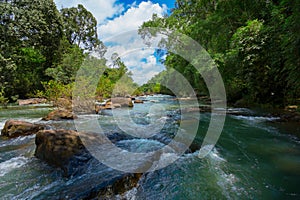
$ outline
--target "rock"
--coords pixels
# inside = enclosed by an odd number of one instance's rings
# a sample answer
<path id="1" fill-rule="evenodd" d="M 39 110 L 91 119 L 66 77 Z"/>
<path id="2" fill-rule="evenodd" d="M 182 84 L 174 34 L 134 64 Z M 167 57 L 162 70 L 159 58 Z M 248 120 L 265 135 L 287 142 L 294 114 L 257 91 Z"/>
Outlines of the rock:
<path id="1" fill-rule="evenodd" d="M 296 122 L 300 123 L 300 114 L 296 112 L 288 112 L 284 113 L 281 114 L 275 116 L 279 117 L 280 118 L 274 121 L 281 122 Z"/>
<path id="2" fill-rule="evenodd" d="M 115 103 L 114 105 L 113 103 L 114 108 L 121 108 L 122 107 L 121 104 L 119 104 Z"/>
<path id="3" fill-rule="evenodd" d="M 70 111 L 69 111 L 65 109 L 58 109 L 56 110 L 55 110 L 51 112 L 45 117 L 41 120 L 47 120 L 45 121 L 54 120 L 71 119 L 75 119 L 78 117 Z"/>
<path id="4" fill-rule="evenodd" d="M 116 180 L 112 180 L 110 184 L 104 188 L 101 188 L 98 193 L 97 196 L 98 199 L 112 199 L 117 195 L 121 195 L 130 190 L 138 186 L 138 183 L 141 178 L 143 174 L 141 173 L 136 173 L 134 174 L 126 174 L 122 176 L 117 178 Z"/>
<path id="5" fill-rule="evenodd" d="M 39 131 L 45 128 L 45 126 L 43 125 L 35 124 L 23 121 L 11 120 L 7 120 L 9 121 L 6 121 L 5 125 L 1 132 L 1 135 L 4 136 L 12 138 L 20 136 L 24 136 L 28 135 L 35 134 Z"/>
<path id="6" fill-rule="evenodd" d="M 61 168 L 64 172 L 64 175 L 67 176 L 73 175 L 85 169 L 85 165 L 92 157 L 84 146 L 82 142 L 80 137 L 90 137 L 89 135 L 81 133 L 79 138 L 79 133 L 75 131 L 71 130 L 65 130 L 59 129 L 61 130 L 43 130 L 39 131 L 36 135 L 35 143 L 36 145 L 35 156 L 53 166 Z"/>
<path id="7" fill-rule="evenodd" d="M 144 103 L 144 101 L 139 99 L 135 99 L 134 102 L 135 103 L 137 104 L 142 103 L 140 104 Z"/>
<path id="8" fill-rule="evenodd" d="M 119 104 L 123 107 L 133 107 L 133 104 L 131 98 L 118 97 L 114 97 L 113 99 L 112 97 L 110 101 L 114 104 Z"/>
<path id="9" fill-rule="evenodd" d="M 72 101 L 70 99 L 64 98 L 58 98 L 54 103 L 53 105 L 59 108 L 68 109 L 66 110 L 71 110 L 72 108 Z"/>
<path id="10" fill-rule="evenodd" d="M 299 108 L 298 107 L 297 105 L 289 105 L 291 106 L 287 106 L 286 105 L 285 110 L 290 111 L 295 111 Z"/>
<path id="11" fill-rule="evenodd" d="M 132 104 L 131 98 L 124 98 L 118 97 L 120 98 L 113 98 L 105 103 L 105 105 L 97 104 L 95 106 L 95 112 L 98 113 L 102 110 L 109 110 L 117 108 L 126 107 L 133 107 L 133 102 Z"/>
<path id="12" fill-rule="evenodd" d="M 25 105 L 38 104 L 42 103 L 46 103 L 47 101 L 47 99 L 41 98 L 33 98 L 29 99 L 23 99 L 25 100 L 20 99 L 19 98 L 18 103 L 20 106 Z"/>
<path id="13" fill-rule="evenodd" d="M 77 115 L 77 113 L 88 114 L 94 114 L 95 112 L 95 107 L 97 106 L 94 99 L 84 98 L 79 98 L 79 97 L 72 100 L 73 105 L 72 109 Z"/>

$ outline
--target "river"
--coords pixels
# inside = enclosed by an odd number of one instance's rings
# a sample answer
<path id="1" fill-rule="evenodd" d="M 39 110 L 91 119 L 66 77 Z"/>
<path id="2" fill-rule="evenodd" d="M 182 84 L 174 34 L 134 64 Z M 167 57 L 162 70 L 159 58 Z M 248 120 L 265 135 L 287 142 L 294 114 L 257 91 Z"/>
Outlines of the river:
<path id="1" fill-rule="evenodd" d="M 164 168 L 144 174 L 139 182 L 139 186 L 127 192 L 123 197 L 118 196 L 114 198 L 141 199 L 193 199 L 197 200 L 202 199 L 300 199 L 299 185 L 300 181 L 300 139 L 296 137 L 294 132 L 299 131 L 299 126 L 288 127 L 284 124 L 274 123 L 275 118 L 250 115 L 227 115 L 223 131 L 216 145 L 209 155 L 202 159 L 198 157 L 199 151 L 185 153 L 173 163 Z M 91 163 L 84 174 L 67 178 L 63 177 L 60 170 L 52 167 L 34 157 L 35 145 L 35 135 L 11 139 L 0 138 L 0 199 L 80 199 L 92 188 L 112 179 L 121 172 L 110 168 L 100 163 Z M 137 124 L 146 126 L 149 122 L 149 110 L 151 106 L 159 104 L 165 106 L 165 112 L 155 117 L 165 120 L 165 126 L 159 130 L 156 136 L 148 139 L 125 138 L 117 141 L 115 145 L 128 151 L 139 152 L 151 151 L 162 147 L 171 140 L 178 127 L 180 117 L 179 106 L 172 97 L 159 95 L 146 98 L 145 104 L 136 104 L 129 113 Z M 38 122 L 52 109 L 44 105 L 34 106 L 12 107 L 0 110 L 0 130 L 4 126 L 6 119 L 17 119 L 32 122 Z M 90 118 L 97 118 L 104 131 L 112 135 L 117 134 L 121 131 L 116 123 L 110 110 L 98 115 L 81 115 L 78 119 L 84 121 Z M 210 120 L 210 113 L 201 113 L 200 119 L 193 118 L 191 114 L 192 123 L 200 123 L 194 143 L 200 147 Z M 75 129 L 73 121 L 61 121 L 59 122 L 42 122 L 54 129 Z M 122 114 L 125 109 L 118 109 L 113 112 Z M 254 111 L 243 109 L 243 112 L 252 112 Z M 167 154 L 164 159 L 169 159 Z"/>

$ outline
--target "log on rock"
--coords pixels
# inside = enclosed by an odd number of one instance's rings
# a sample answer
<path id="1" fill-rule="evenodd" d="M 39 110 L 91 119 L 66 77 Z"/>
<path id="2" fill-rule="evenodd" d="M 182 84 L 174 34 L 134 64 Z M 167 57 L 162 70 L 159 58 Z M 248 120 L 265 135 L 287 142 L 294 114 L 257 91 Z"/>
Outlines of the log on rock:
<path id="1" fill-rule="evenodd" d="M 44 125 L 36 124 L 23 121 L 13 120 L 9 120 L 5 123 L 4 127 L 1 132 L 1 135 L 4 136 L 11 138 L 28 135 L 35 134 L 39 131 L 44 129 L 45 127 Z"/>

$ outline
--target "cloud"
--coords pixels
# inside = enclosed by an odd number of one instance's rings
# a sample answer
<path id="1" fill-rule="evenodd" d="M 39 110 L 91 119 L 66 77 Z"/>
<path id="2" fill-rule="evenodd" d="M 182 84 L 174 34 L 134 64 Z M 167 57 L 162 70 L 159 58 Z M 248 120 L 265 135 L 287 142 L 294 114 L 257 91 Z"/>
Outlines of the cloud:
<path id="1" fill-rule="evenodd" d="M 153 3 L 150 1 L 145 1 L 138 4 L 135 2 L 132 4 L 120 4 L 118 0 L 54 0 L 59 10 L 63 7 L 75 7 L 79 4 L 81 4 L 95 16 L 99 25 L 98 28 L 98 35 L 108 48 L 106 58 L 109 59 L 114 52 L 118 53 L 122 60 L 133 74 L 133 79 L 140 84 L 146 83 L 149 79 L 164 69 L 164 66 L 158 62 L 154 54 L 155 49 L 147 48 L 141 38 L 137 33 L 138 28 L 146 21 L 150 20 L 153 14 L 156 14 L 161 17 L 169 10 L 165 4 L 161 5 L 157 3 Z"/>
<path id="2" fill-rule="evenodd" d="M 77 7 L 78 4 L 82 4 L 85 8 L 93 14 L 97 20 L 98 24 L 102 24 L 106 22 L 108 18 L 112 18 L 120 15 L 124 10 L 124 4 L 121 4 L 117 3 L 117 0 L 67 0 L 69 1 L 63 0 L 55 0 L 56 5 L 59 10 L 63 7 L 66 8 L 73 7 Z"/>
<path id="3" fill-rule="evenodd" d="M 106 54 L 106 58 L 108 59 L 108 66 L 111 63 L 110 58 L 113 53 L 117 53 L 121 59 L 133 74 L 133 78 L 136 83 L 141 84 L 145 83 L 155 75 L 164 70 L 165 68 L 158 60 L 154 53 L 158 47 L 158 44 L 161 38 L 161 37 L 153 39 L 151 47 L 147 46 L 142 39 L 138 34 L 136 30 L 122 33 L 113 37 L 111 37 L 107 40 L 103 40 L 107 44 L 111 44 L 108 46 L 108 50 Z"/>
<path id="4" fill-rule="evenodd" d="M 139 28 L 143 23 L 143 22 L 147 21 L 151 19 L 153 14 L 156 14 L 161 17 L 162 16 L 167 12 L 167 8 L 165 4 L 161 6 L 157 3 L 155 4 L 150 1 L 146 1 L 148 2 L 142 2 L 138 5 L 132 3 L 132 7 L 127 10 L 124 14 L 109 21 L 105 24 L 100 26 L 98 30 L 99 30 L 99 35 L 101 39 L 106 38 L 119 33 L 126 31 L 135 30 Z"/>
<path id="5" fill-rule="evenodd" d="M 156 14 L 161 17 L 168 11 L 166 5 L 153 4 L 150 0 L 146 2 L 142 2 L 138 5 L 132 4 L 130 8 L 120 16 L 114 19 L 109 21 L 105 24 L 98 27 L 100 39 L 101 37 L 108 48 L 108 51 L 106 57 L 108 60 L 114 52 L 118 53 L 121 59 L 133 74 L 133 80 L 139 84 L 145 83 L 155 75 L 164 70 L 165 68 L 162 64 L 158 62 L 156 57 L 154 56 L 155 48 L 147 48 L 143 41 L 137 32 L 138 28 L 146 21 L 150 20 L 153 14 Z"/>

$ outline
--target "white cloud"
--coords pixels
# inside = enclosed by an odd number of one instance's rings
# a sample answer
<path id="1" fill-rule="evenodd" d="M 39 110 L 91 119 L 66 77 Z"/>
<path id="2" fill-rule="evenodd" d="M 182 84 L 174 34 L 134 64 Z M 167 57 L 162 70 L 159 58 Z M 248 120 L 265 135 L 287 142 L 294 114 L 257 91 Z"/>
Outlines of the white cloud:
<path id="1" fill-rule="evenodd" d="M 106 22 L 107 18 L 112 18 L 112 17 L 120 15 L 124 10 L 124 5 L 122 4 L 117 4 L 117 0 L 55 0 L 56 5 L 59 10 L 63 7 L 66 8 L 73 7 L 77 7 L 78 4 L 82 4 L 85 8 L 93 14 L 97 20 L 98 24 L 102 24 Z"/>
<path id="2" fill-rule="evenodd" d="M 107 56 L 105 57 L 109 59 L 113 52 L 118 53 L 122 60 L 133 74 L 133 78 L 137 83 L 142 84 L 146 82 L 155 75 L 164 70 L 164 66 L 156 61 L 154 54 L 155 49 L 151 48 L 147 48 L 140 36 L 137 33 L 138 28 L 146 21 L 150 20 L 153 14 L 156 14 L 161 17 L 166 13 L 168 8 L 165 4 L 163 5 L 155 4 L 150 1 L 145 2 L 145 1 L 138 4 L 135 1 L 132 5 L 117 4 L 118 0 L 55 0 L 58 9 L 65 7 L 75 7 L 79 4 L 81 4 L 95 16 L 98 22 L 98 36 L 105 43 L 108 48 Z"/>
<path id="3" fill-rule="evenodd" d="M 107 46 L 108 48 L 108 52 L 106 57 L 109 59 L 113 52 L 118 53 L 122 60 L 129 69 L 133 74 L 134 81 L 140 84 L 146 83 L 150 79 L 155 75 L 164 70 L 164 66 L 158 62 L 155 56 L 153 55 L 155 50 L 154 48 L 147 48 L 143 41 L 137 32 L 138 28 L 146 21 L 150 20 L 153 14 L 156 14 L 161 17 L 166 13 L 167 9 L 166 5 L 153 4 L 150 0 L 146 2 L 142 2 L 138 5 L 134 4 L 130 5 L 133 6 L 127 10 L 124 14 L 118 17 L 99 27 L 99 35 Z M 157 43 L 160 40 L 156 40 Z"/>
<path id="4" fill-rule="evenodd" d="M 167 12 L 167 8 L 166 5 L 153 4 L 150 0 L 146 2 L 142 2 L 138 5 L 132 3 L 132 7 L 127 10 L 124 14 L 118 17 L 99 27 L 99 35 L 102 39 L 105 38 L 109 37 L 113 35 L 121 33 L 125 31 L 135 30 L 139 28 L 143 23 L 143 22 L 147 21 L 151 19 L 153 14 L 157 14 L 159 16 L 163 16 L 163 14 Z"/>

